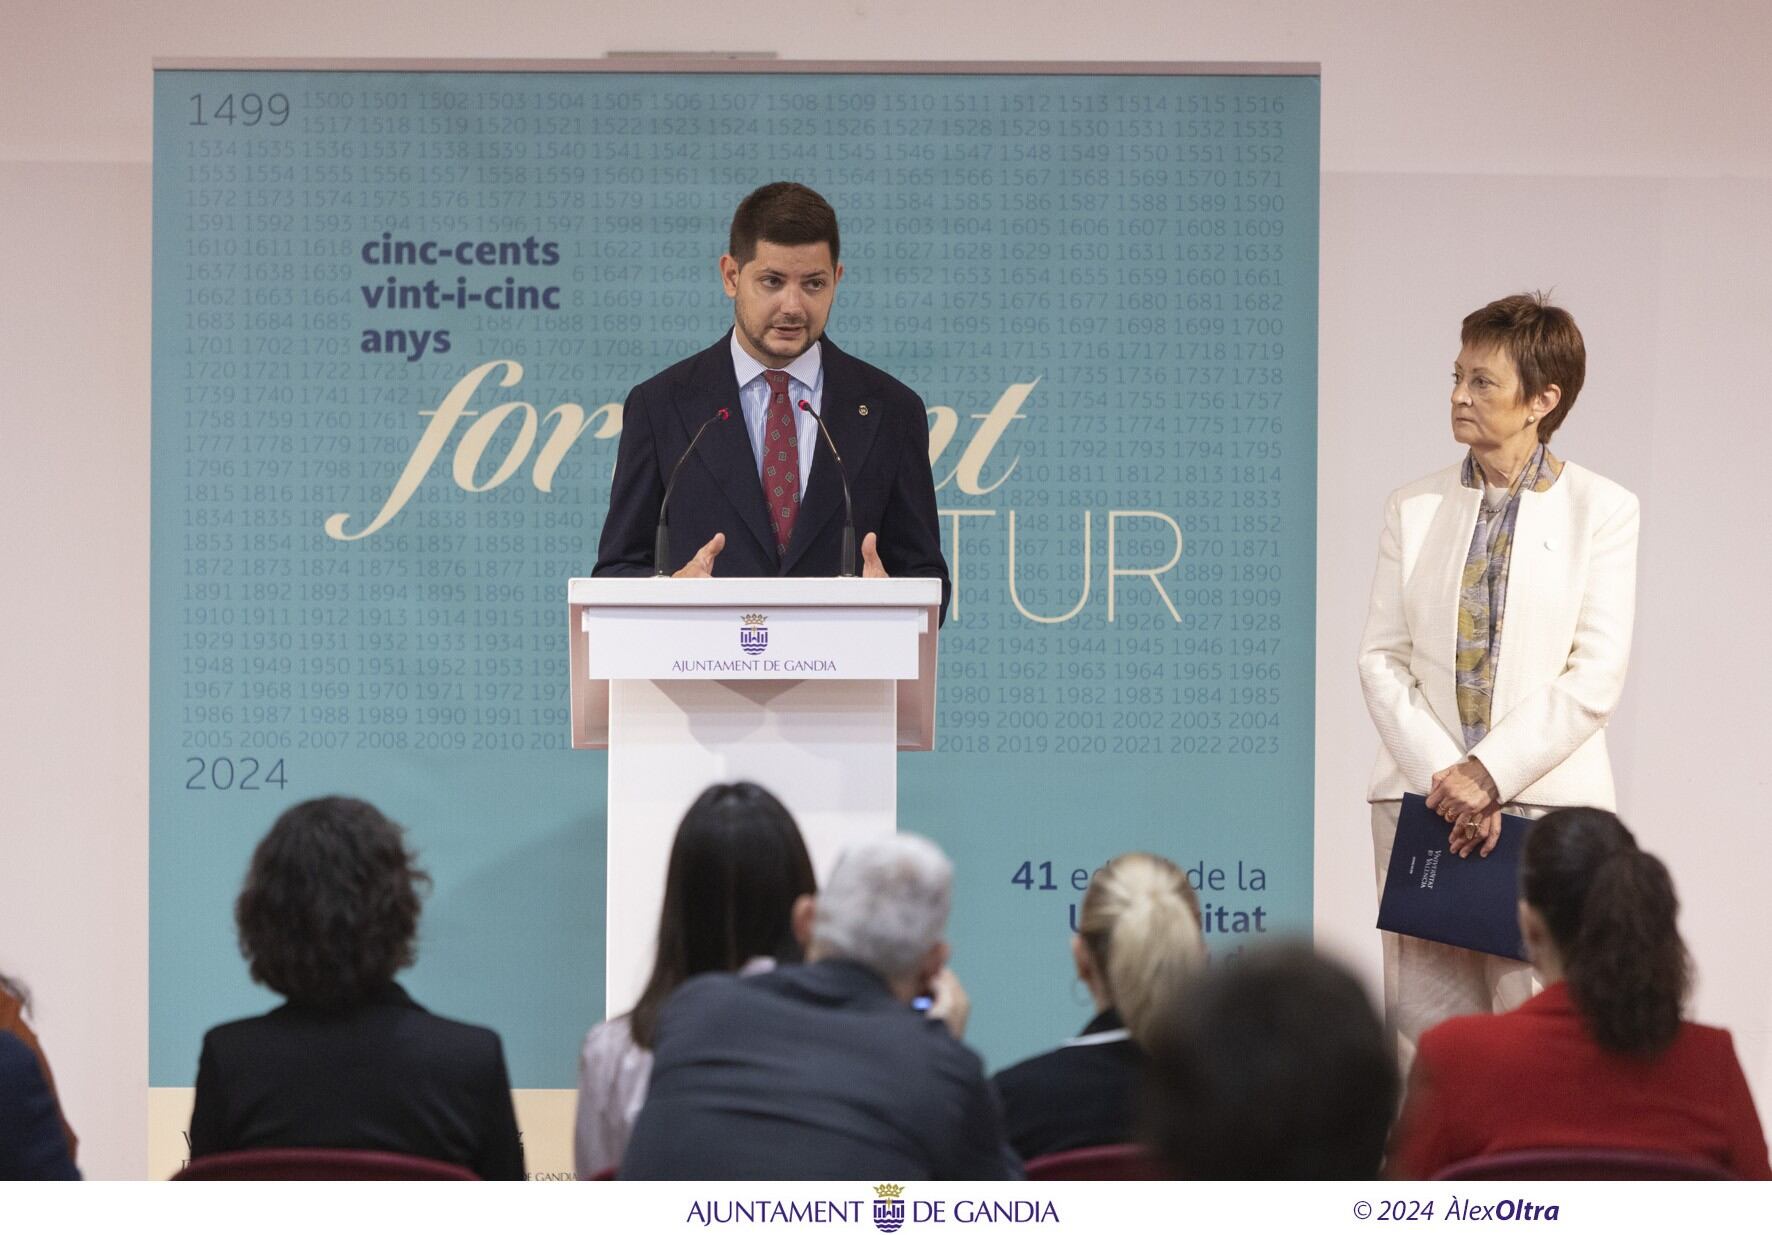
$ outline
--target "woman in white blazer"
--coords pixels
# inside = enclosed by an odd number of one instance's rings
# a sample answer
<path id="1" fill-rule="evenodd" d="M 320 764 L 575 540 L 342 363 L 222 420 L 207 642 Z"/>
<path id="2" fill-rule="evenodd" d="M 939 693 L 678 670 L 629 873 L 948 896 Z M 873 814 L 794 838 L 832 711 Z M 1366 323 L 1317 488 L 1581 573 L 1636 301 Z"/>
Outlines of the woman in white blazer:
<path id="1" fill-rule="evenodd" d="M 1585 345 L 1571 316 L 1539 296 L 1519 295 L 1501 299 L 1465 317 L 1453 377 L 1451 417 L 1454 440 L 1469 448 L 1464 460 L 1390 494 L 1359 665 L 1364 697 L 1382 742 L 1369 786 L 1377 877 L 1382 889 L 1403 792 L 1422 793 L 1450 827 L 1449 849 L 1463 859 L 1487 857 L 1499 837 L 1501 811 L 1532 816 L 1560 806 L 1616 807 L 1604 730 L 1625 678 L 1634 612 L 1639 503 L 1627 489 L 1550 453 L 1548 443 L 1575 403 L 1585 375 Z M 1521 963 L 1389 933 L 1384 936 L 1386 1015 L 1406 1044 L 1450 1016 L 1507 1010 L 1531 995 L 1530 968 Z"/>

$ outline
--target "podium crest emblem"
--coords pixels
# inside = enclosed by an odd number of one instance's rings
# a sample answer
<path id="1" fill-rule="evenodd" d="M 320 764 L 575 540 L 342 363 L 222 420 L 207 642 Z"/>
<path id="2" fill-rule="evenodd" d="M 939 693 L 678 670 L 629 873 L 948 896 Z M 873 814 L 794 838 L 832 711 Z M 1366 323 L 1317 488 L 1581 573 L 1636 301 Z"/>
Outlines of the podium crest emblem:
<path id="1" fill-rule="evenodd" d="M 903 1196 L 904 1187 L 897 1184 L 875 1185 L 876 1198 L 873 1204 L 872 1216 L 876 1228 L 887 1235 L 892 1235 L 900 1229 L 905 1215 Z"/>
<path id="2" fill-rule="evenodd" d="M 769 636 L 765 615 L 753 613 L 743 615 L 741 619 L 740 642 L 742 650 L 750 656 L 758 656 L 768 648 Z"/>

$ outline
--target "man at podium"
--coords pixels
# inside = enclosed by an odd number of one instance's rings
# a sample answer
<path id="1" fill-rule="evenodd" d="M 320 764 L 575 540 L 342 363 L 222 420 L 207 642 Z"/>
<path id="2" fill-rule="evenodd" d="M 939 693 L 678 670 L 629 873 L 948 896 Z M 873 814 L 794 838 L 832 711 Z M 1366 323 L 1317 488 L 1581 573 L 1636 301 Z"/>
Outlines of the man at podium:
<path id="1" fill-rule="evenodd" d="M 835 211 L 818 193 L 800 184 L 779 181 L 751 192 L 737 208 L 719 267 L 725 293 L 734 303 L 734 328 L 716 344 L 635 386 L 625 404 L 611 495 L 594 576 L 917 576 L 941 578 L 943 619 L 952 586 L 940 542 L 925 405 L 907 385 L 838 349 L 823 334 L 843 272 Z"/>

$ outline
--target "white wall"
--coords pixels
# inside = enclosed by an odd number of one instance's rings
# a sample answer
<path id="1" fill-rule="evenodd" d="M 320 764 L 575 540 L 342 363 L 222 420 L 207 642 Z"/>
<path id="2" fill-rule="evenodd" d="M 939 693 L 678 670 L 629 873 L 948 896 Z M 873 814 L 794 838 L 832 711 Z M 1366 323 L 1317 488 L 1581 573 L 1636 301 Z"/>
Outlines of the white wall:
<path id="1" fill-rule="evenodd" d="M 1623 812 L 1668 859 L 1686 898 L 1686 930 L 1702 970 L 1698 1014 L 1732 1027 L 1763 1104 L 1772 1100 L 1772 974 L 1760 947 L 1772 934 L 1772 833 L 1747 814 L 1766 797 L 1772 675 L 1762 651 L 1769 594 L 1760 493 L 1771 456 L 1762 377 L 1772 319 L 1772 92 L 1760 70 L 1772 45 L 1772 5 L 1696 0 L 1680 9 L 1644 0 L 1146 2 L 1066 2 L 600 5 L 568 0 L 240 3 L 5 0 L 0 12 L 0 467 L 7 595 L 0 609 L 7 700 L 0 735 L 0 967 L 28 978 L 89 1175 L 130 1176 L 145 1172 L 149 171 L 152 57 L 596 57 L 613 50 L 771 50 L 790 58 L 1320 61 L 1324 88 L 1317 826 L 1318 939 L 1377 976 L 1363 782 L 1374 747 L 1352 671 L 1384 492 L 1454 459 L 1443 404 L 1459 316 L 1498 293 L 1551 285 L 1584 326 L 1591 353 L 1589 385 L 1557 442 L 1562 452 L 1636 489 L 1645 508 L 1637 655 L 1615 732 Z"/>

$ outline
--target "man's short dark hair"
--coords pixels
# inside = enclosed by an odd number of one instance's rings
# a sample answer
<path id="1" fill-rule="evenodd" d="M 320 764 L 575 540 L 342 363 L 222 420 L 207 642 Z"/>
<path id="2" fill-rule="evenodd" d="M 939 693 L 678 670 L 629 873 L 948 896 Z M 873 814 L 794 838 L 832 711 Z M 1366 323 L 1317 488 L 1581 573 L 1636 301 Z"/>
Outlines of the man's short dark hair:
<path id="1" fill-rule="evenodd" d="M 1359 983 L 1343 968 L 1297 945 L 1260 950 L 1214 969 L 1185 989 L 1176 1012 L 1153 1049 L 1145 1115 L 1146 1137 L 1175 1177 L 1195 1179 L 1375 1179 L 1400 1088 L 1391 1042 Z"/>
<path id="2" fill-rule="evenodd" d="M 305 801 L 285 810 L 255 850 L 235 910 L 240 949 L 255 980 L 298 1004 L 319 1007 L 345 1007 L 360 1000 L 415 960 L 415 938 L 420 909 L 419 888 L 429 882 L 405 846 L 402 830 L 369 803 L 342 796 Z"/>
<path id="3" fill-rule="evenodd" d="M 821 195 L 807 186 L 793 182 L 775 182 L 756 189 L 741 202 L 733 217 L 730 230 L 728 252 L 741 266 L 754 258 L 759 240 L 785 246 L 800 246 L 824 242 L 828 244 L 833 266 L 838 262 L 840 250 L 836 212 Z"/>

